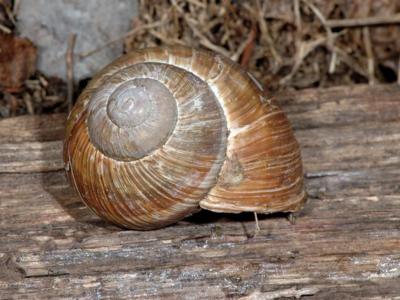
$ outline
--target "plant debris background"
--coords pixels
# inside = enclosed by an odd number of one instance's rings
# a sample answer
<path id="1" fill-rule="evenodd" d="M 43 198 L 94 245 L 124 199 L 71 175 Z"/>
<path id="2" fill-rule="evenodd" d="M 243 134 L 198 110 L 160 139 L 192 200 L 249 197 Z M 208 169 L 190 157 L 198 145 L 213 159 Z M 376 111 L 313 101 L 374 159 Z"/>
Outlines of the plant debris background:
<path id="1" fill-rule="evenodd" d="M 127 53 L 133 49 L 150 46 L 170 44 L 180 44 L 209 49 L 227 56 L 236 61 L 256 76 L 270 94 L 284 89 L 297 89 L 325 87 L 340 85 L 390 83 L 399 81 L 400 41 L 400 2 L 396 0 L 329 0 L 271 0 L 267 1 L 255 0 L 247 1 L 187 0 L 140 0 L 139 16 L 132 19 L 132 30 L 121 34 Z M 34 114 L 64 112 L 68 108 L 65 78 L 48 78 L 35 69 L 36 50 L 34 41 L 30 42 L 19 38 L 15 29 L 18 18 L 16 6 L 18 1 L 0 0 L 0 117 L 9 117 L 23 114 Z M 337 26 L 331 20 L 349 20 L 361 19 L 359 27 Z M 85 80 L 75 85 L 75 99 L 87 82 Z M 377 26 L 367 26 L 363 19 L 373 17 L 377 20 Z M 92 55 L 103 49 L 94 49 Z"/>

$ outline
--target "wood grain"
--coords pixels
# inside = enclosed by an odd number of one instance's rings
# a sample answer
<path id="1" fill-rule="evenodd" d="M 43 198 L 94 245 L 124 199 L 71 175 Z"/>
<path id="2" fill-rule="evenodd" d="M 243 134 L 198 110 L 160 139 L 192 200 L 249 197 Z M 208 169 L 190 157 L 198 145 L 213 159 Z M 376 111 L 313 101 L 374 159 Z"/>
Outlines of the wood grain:
<path id="1" fill-rule="evenodd" d="M 83 205 L 68 184 L 64 175 L 61 157 L 64 115 L 18 117 L 13 119 L 0 120 L 0 299 L 114 299 L 118 298 L 157 299 L 274 299 L 307 297 L 314 299 L 400 299 L 400 86 L 358 86 L 284 93 L 276 96 L 277 100 L 288 114 L 302 149 L 309 199 L 305 209 L 298 214 L 295 224 L 291 224 L 283 214 L 259 217 L 261 230 L 257 236 L 253 238 L 254 222 L 251 214 L 232 215 L 201 212 L 175 225 L 163 229 L 145 232 L 125 231 L 100 220 Z"/>

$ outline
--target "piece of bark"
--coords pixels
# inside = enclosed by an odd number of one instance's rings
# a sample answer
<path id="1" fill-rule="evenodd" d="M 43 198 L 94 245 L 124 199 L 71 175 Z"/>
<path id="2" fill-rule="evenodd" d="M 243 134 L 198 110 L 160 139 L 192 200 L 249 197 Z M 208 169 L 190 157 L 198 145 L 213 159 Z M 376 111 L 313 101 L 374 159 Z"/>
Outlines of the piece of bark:
<path id="1" fill-rule="evenodd" d="M 277 100 L 288 113 L 302 149 L 309 199 L 303 211 L 298 214 L 294 226 L 283 215 L 259 216 L 260 232 L 253 239 L 254 221 L 252 214 L 228 215 L 203 211 L 174 225 L 158 230 L 142 232 L 122 230 L 101 220 L 85 207 L 69 185 L 64 175 L 61 157 L 64 115 L 24 117 L 0 121 L 0 299 L 52 298 L 57 299 L 73 298 L 92 299 L 106 298 L 169 299 L 272 299 L 309 297 L 313 299 L 336 299 L 357 298 L 361 299 L 394 298 L 400 295 L 400 141 L 400 86 L 369 86 L 335 88 L 324 90 L 309 90 L 278 95 Z M 30 158 L 26 146 L 41 145 Z M 5 129 L 15 127 L 15 138 Z"/>

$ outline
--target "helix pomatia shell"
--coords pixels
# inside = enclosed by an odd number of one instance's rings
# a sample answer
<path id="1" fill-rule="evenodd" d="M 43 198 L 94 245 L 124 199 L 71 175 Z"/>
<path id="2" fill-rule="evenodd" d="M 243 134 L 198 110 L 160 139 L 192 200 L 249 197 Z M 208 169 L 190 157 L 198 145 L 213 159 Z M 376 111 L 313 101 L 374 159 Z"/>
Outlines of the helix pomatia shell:
<path id="1" fill-rule="evenodd" d="M 121 57 L 106 67 L 94 77 L 80 96 L 68 118 L 64 148 L 64 159 L 69 179 L 86 205 L 101 217 L 121 226 L 134 229 L 152 229 L 169 225 L 190 215 L 201 208 L 217 212 L 239 213 L 245 211 L 264 213 L 297 211 L 303 206 L 306 196 L 304 189 L 300 150 L 289 123 L 282 110 L 266 98 L 261 87 L 253 77 L 229 59 L 211 52 L 178 46 L 137 50 Z"/>

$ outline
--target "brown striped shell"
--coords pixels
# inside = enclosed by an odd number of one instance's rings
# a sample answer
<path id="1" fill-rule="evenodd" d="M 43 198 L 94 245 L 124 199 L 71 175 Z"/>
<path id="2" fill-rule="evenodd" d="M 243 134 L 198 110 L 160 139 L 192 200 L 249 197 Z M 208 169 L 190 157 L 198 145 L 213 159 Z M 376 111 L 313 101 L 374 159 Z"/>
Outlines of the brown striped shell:
<path id="1" fill-rule="evenodd" d="M 135 51 L 120 58 L 106 67 L 93 79 L 82 93 L 68 118 L 64 148 L 64 159 L 70 180 L 87 206 L 101 217 L 121 226 L 134 229 L 154 229 L 171 224 L 203 208 L 212 211 L 237 213 L 245 211 L 264 213 L 297 211 L 303 206 L 306 196 L 303 187 L 302 165 L 299 147 L 288 121 L 281 109 L 266 100 L 262 88 L 250 75 L 229 59 L 210 52 L 179 46 L 164 48 L 151 48 Z"/>

